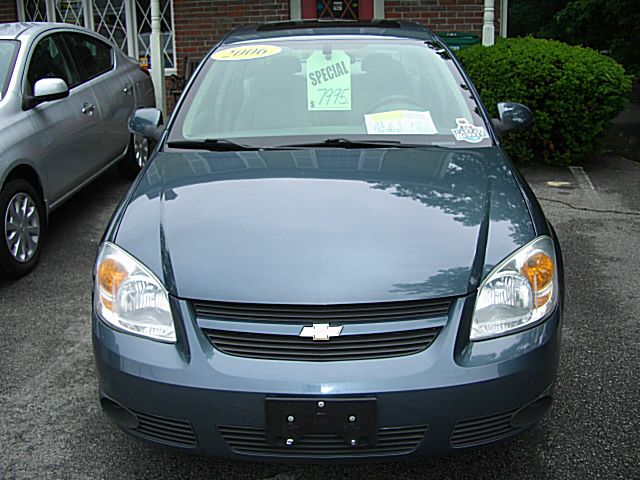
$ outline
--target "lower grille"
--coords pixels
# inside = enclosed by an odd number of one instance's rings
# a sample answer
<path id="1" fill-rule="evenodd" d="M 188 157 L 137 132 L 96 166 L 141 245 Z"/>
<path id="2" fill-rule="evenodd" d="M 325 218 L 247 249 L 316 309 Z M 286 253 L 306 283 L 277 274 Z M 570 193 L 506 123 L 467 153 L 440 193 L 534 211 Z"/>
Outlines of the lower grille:
<path id="1" fill-rule="evenodd" d="M 137 435 L 148 439 L 154 441 L 176 446 L 187 447 L 195 447 L 197 442 L 196 437 L 191 425 L 188 421 L 155 416 L 134 411 L 131 412 L 138 418 L 138 426 L 130 431 Z"/>
<path id="2" fill-rule="evenodd" d="M 396 357 L 414 354 L 426 349 L 434 342 L 440 328 L 428 328 L 411 330 L 335 337 L 328 341 L 315 341 L 310 338 L 296 336 L 240 332 L 221 330 L 203 329 L 205 333 L 215 348 L 230 355 L 245 357 L 275 360 L 304 361 L 341 361 Z"/>
<path id="3" fill-rule="evenodd" d="M 457 422 L 453 430 L 450 440 L 452 447 L 464 447 L 478 445 L 498 440 L 509 436 L 519 431 L 520 429 L 511 425 L 511 419 L 516 410 L 511 411 L 496 415 L 465 420 Z"/>
<path id="4" fill-rule="evenodd" d="M 287 447 L 272 446 L 267 443 L 264 429 L 251 427 L 229 426 L 218 426 L 219 431 L 231 450 L 236 453 L 250 455 L 273 455 L 295 457 L 320 458 L 326 457 L 345 456 L 351 457 L 377 455 L 395 455 L 408 454 L 417 449 L 427 430 L 427 426 L 397 427 L 386 427 L 378 429 L 378 440 L 376 445 L 358 448 L 351 447 L 346 444 L 343 438 L 338 435 L 307 435 L 302 437 L 297 444 Z"/>

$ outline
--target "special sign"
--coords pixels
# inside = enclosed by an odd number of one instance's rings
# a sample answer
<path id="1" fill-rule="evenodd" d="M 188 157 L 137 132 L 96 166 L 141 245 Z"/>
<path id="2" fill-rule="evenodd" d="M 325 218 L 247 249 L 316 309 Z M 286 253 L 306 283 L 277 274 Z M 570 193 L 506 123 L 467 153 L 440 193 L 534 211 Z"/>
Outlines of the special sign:
<path id="1" fill-rule="evenodd" d="M 321 52 L 315 52 L 309 56 L 306 63 L 308 111 L 339 110 L 351 110 L 351 83 L 350 58 L 344 51 L 335 51 L 330 54 L 325 54 Z"/>

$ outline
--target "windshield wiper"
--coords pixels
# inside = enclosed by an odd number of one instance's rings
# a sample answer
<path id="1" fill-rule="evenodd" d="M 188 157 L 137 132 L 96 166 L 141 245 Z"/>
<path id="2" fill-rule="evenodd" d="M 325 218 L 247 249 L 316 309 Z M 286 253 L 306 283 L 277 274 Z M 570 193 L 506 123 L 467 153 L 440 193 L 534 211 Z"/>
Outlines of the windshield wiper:
<path id="1" fill-rule="evenodd" d="M 355 140 L 353 141 L 346 138 L 329 138 L 322 141 L 298 144 L 284 145 L 280 145 L 280 148 L 318 147 L 341 148 L 349 149 L 382 148 L 386 147 L 395 148 L 413 148 L 429 146 L 430 145 L 405 143 L 395 140 Z"/>
<path id="2" fill-rule="evenodd" d="M 230 140 L 224 139 L 204 139 L 202 140 L 184 140 L 168 141 L 167 146 L 171 148 L 203 150 L 218 151 L 254 151 L 261 150 L 261 147 L 236 143 Z"/>

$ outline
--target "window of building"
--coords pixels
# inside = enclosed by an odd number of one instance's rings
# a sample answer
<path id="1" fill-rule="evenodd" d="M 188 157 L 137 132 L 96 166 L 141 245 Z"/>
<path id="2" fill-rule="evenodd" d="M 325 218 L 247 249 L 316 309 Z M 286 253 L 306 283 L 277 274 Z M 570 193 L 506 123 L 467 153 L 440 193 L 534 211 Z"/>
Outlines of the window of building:
<path id="1" fill-rule="evenodd" d="M 84 25 L 84 5 L 82 0 L 56 0 L 54 1 L 56 20 L 60 22 L 68 23 L 78 25 Z"/>
<path id="2" fill-rule="evenodd" d="M 151 0 L 19 0 L 19 21 L 44 22 L 42 21 L 63 22 L 83 26 L 102 35 L 114 43 L 117 47 L 130 56 L 137 59 L 142 63 L 148 65 L 150 56 L 151 16 Z M 173 0 L 160 0 L 161 18 L 161 43 L 166 74 L 176 73 L 176 54 L 174 33 Z"/>

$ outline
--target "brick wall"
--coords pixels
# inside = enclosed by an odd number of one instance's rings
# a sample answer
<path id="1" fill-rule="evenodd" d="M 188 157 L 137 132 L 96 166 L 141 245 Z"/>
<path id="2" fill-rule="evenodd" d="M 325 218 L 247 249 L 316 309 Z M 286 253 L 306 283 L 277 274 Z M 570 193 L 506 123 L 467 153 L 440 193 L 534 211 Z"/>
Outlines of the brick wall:
<path id="1" fill-rule="evenodd" d="M 17 11 L 16 4 L 15 0 L 0 0 L 0 23 L 13 22 L 17 22 Z"/>
<path id="2" fill-rule="evenodd" d="M 289 0 L 174 0 L 175 31 L 178 63 L 178 74 L 182 76 L 185 57 L 202 58 L 217 41 L 234 27 L 249 23 L 259 23 L 289 19 Z M 484 0 L 385 0 L 385 18 L 401 18 L 419 21 L 436 31 L 469 31 L 480 34 L 482 27 Z M 496 1 L 495 16 L 497 33 L 499 28 L 498 18 L 500 1 Z"/>
<path id="3" fill-rule="evenodd" d="M 232 29 L 238 26 L 250 23 L 259 23 L 289 19 L 289 0 L 174 0 L 175 34 L 179 75 L 183 73 L 183 62 L 185 57 L 202 58 L 218 40 Z"/>
<path id="4" fill-rule="evenodd" d="M 186 58 L 201 59 L 213 46 L 219 40 L 233 28 L 250 23 L 260 23 L 290 19 L 289 6 L 289 0 L 174 0 L 174 31 L 175 35 L 178 76 L 184 76 L 184 62 Z M 174 100 L 172 95 L 167 94 L 167 110 L 172 111 Z M 167 91 L 168 93 L 173 80 L 167 79 Z"/>
<path id="5" fill-rule="evenodd" d="M 385 0 L 385 18 L 400 18 L 418 21 L 428 26 L 436 32 L 449 31 L 466 31 L 481 34 L 482 28 L 484 8 L 484 0 Z M 494 13 L 495 17 L 496 33 L 499 33 L 499 8 L 500 2 L 496 0 Z"/>

